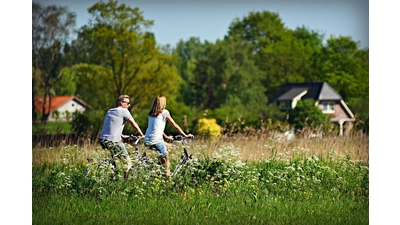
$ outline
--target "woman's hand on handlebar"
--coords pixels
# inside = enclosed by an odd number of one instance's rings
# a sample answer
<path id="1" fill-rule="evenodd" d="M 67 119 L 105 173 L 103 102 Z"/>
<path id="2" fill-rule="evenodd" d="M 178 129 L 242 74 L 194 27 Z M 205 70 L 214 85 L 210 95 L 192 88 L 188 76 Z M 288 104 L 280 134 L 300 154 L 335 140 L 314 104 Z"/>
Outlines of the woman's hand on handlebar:
<path id="1" fill-rule="evenodd" d="M 184 136 L 186 137 L 184 138 L 194 138 L 194 135 L 190 134 L 188 134 Z"/>

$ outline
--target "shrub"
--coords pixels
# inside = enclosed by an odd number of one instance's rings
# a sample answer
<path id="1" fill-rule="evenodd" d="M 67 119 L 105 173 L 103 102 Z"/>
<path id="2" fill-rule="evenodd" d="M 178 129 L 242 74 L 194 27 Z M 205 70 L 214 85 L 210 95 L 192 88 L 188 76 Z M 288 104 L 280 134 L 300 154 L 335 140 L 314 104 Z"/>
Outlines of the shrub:
<path id="1" fill-rule="evenodd" d="M 329 118 L 316 106 L 314 101 L 310 99 L 306 99 L 298 102 L 296 107 L 290 112 L 288 122 L 291 124 L 296 126 L 296 129 L 300 129 L 312 127 L 317 127 L 329 124 Z"/>
<path id="2" fill-rule="evenodd" d="M 77 113 L 71 123 L 72 128 L 72 132 L 79 135 L 87 135 L 89 136 L 97 134 L 101 131 L 101 128 L 103 124 L 103 120 L 104 118 L 105 112 L 101 110 L 87 110 L 82 113 L 77 112 Z"/>
<path id="3" fill-rule="evenodd" d="M 218 138 L 221 134 L 222 128 L 216 123 L 216 119 L 212 118 L 213 119 L 202 118 L 198 120 L 197 129 L 197 135 L 213 139 Z"/>

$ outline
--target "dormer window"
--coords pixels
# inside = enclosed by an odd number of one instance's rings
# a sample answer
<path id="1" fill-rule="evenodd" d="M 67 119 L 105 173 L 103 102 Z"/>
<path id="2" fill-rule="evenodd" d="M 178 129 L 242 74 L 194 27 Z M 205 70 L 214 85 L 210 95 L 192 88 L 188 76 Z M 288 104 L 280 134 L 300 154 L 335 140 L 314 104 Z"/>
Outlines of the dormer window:
<path id="1" fill-rule="evenodd" d="M 334 102 L 323 102 L 322 105 L 322 109 L 324 113 L 334 113 Z"/>
<path id="2" fill-rule="evenodd" d="M 280 101 L 279 104 L 279 108 L 283 110 L 287 110 L 292 109 L 292 105 L 291 103 L 293 102 L 289 101 Z"/>

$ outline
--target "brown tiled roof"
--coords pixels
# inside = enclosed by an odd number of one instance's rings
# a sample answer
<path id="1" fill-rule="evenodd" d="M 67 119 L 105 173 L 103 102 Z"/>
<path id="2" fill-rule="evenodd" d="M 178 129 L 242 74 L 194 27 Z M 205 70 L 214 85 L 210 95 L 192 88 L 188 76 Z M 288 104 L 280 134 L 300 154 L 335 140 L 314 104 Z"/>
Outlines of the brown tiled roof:
<path id="1" fill-rule="evenodd" d="M 67 102 L 72 99 L 74 99 L 81 104 L 88 108 L 91 108 L 88 104 L 81 99 L 76 96 L 54 96 L 51 98 L 51 102 L 50 113 L 54 111 Z M 43 112 L 42 111 L 43 103 L 43 96 L 39 97 L 35 97 L 34 99 L 35 103 L 35 111 Z M 49 100 L 49 96 L 45 99 L 47 100 L 46 107 L 46 115 L 48 112 Z"/>

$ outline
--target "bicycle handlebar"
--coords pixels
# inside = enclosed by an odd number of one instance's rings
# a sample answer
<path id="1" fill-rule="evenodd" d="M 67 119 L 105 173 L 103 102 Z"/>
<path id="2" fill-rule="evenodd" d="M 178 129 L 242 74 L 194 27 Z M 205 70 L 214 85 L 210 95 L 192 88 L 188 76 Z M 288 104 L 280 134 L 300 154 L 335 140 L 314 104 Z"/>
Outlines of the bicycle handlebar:
<path id="1" fill-rule="evenodd" d="M 128 138 L 128 140 L 133 141 L 136 146 L 140 140 L 145 138 L 143 137 L 145 136 L 136 136 L 132 134 L 130 134 Z"/>
<path id="2" fill-rule="evenodd" d="M 175 135 L 177 136 L 173 136 L 173 140 L 178 141 L 185 141 L 187 139 L 194 139 L 194 136 L 187 138 L 181 135 Z"/>
<path id="3" fill-rule="evenodd" d="M 144 136 L 138 136 L 131 134 L 130 134 L 128 138 L 128 140 L 133 141 L 136 146 L 142 138 L 143 140 L 144 138 Z M 173 140 L 176 141 L 180 141 L 185 142 L 187 138 L 181 135 L 175 135 L 174 137 L 173 135 Z M 194 136 L 193 136 L 188 139 L 194 139 Z"/>

